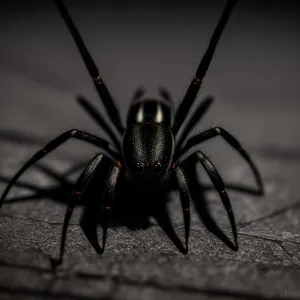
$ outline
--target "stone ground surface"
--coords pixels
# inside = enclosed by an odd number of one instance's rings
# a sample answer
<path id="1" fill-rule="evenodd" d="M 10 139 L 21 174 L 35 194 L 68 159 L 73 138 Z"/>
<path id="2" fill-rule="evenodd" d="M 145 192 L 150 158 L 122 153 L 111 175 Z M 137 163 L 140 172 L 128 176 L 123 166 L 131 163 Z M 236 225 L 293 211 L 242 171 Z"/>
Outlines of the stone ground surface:
<path id="1" fill-rule="evenodd" d="M 70 186 L 62 178 L 73 182 L 78 173 L 70 174 L 73 167 L 91 158 L 98 149 L 71 141 L 24 174 L 12 190 L 0 213 L 0 299 L 237 299 L 300 298 L 300 206 L 299 183 L 300 164 L 299 113 L 299 59 L 296 54 L 300 52 L 298 21 L 285 15 L 278 19 L 276 13 L 265 16 L 255 14 L 256 18 L 247 15 L 247 8 L 240 6 L 229 26 L 203 88 L 202 96 L 212 93 L 217 98 L 198 130 L 220 124 L 237 137 L 249 152 L 260 169 L 267 193 L 260 197 L 237 191 L 229 190 L 239 234 L 239 252 L 233 252 L 204 227 L 193 208 L 189 255 L 181 255 L 159 226 L 154 225 L 146 230 L 133 231 L 121 226 L 109 229 L 107 249 L 101 257 L 97 256 L 81 231 L 78 221 L 82 208 L 77 208 L 71 221 L 64 264 L 54 274 L 50 269 L 49 257 L 57 257 L 62 223 Z M 9 12 L 5 27 L 0 27 L 3 44 L 1 50 L 0 153 L 0 187 L 2 191 L 10 178 L 31 155 L 49 140 L 65 130 L 76 128 L 103 135 L 73 99 L 80 92 L 97 104 L 96 96 L 67 32 L 53 7 L 49 7 L 49 16 L 19 14 L 13 19 Z M 109 28 L 91 12 L 83 11 L 82 16 L 74 6 L 74 13 L 94 53 L 98 60 L 103 59 L 103 71 L 118 101 L 123 118 L 129 103 L 130 96 L 137 84 L 144 83 L 151 88 L 163 83 L 173 92 L 177 104 L 199 59 L 199 51 L 205 47 L 211 28 L 216 20 L 203 17 L 206 27 L 199 26 L 197 13 L 182 11 L 187 20 L 170 11 L 173 27 L 158 13 L 156 21 L 162 28 L 159 34 L 144 14 L 137 21 L 147 33 L 148 40 L 141 44 L 139 30 L 129 22 L 123 26 L 124 35 L 128 34 L 127 44 L 116 29 L 118 22 Z M 202 148 L 216 164 L 226 183 L 252 187 L 255 183 L 247 166 L 221 139 L 205 144 Z M 231 234 L 225 212 L 216 193 L 208 191 L 207 195 L 213 215 L 226 233 Z M 178 200 L 176 196 L 170 205 L 170 214 L 178 232 L 182 233 L 182 222 Z M 180 28 L 175 26 L 185 21 L 187 28 Z M 258 29 L 254 32 L 251 26 L 255 20 Z M 89 32 L 89 26 L 97 26 L 97 30 Z M 218 14 L 221 4 L 211 14 Z M 97 34 L 104 36 L 104 41 L 98 39 Z M 202 39 L 198 43 L 199 29 Z M 89 15 L 89 23 L 83 20 Z M 161 48 L 154 47 L 156 41 Z M 209 182 L 203 174 L 203 180 Z"/>

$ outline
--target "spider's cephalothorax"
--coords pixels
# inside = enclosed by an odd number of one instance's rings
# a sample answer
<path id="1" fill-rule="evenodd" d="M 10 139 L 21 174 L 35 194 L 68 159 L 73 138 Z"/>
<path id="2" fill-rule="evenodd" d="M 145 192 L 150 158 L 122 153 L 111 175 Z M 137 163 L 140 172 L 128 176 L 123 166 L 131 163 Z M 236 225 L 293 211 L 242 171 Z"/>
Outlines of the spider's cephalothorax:
<path id="1" fill-rule="evenodd" d="M 122 149 L 122 158 L 124 165 L 125 178 L 139 190 L 150 192 L 158 192 L 167 187 L 170 177 L 175 147 L 174 142 L 174 138 L 170 127 L 171 113 L 170 108 L 161 101 L 145 99 L 146 100 L 135 101 L 129 110 L 128 117 L 127 127 L 123 136 Z"/>
<path id="2" fill-rule="evenodd" d="M 74 138 L 82 140 L 97 146 L 103 150 L 105 154 L 100 153 L 94 157 L 84 170 L 76 183 L 67 208 L 64 223 L 62 236 L 59 262 L 62 261 L 68 224 L 76 203 L 84 191 L 90 190 L 91 183 L 101 179 L 105 187 L 102 197 L 98 200 L 102 208 L 101 212 L 90 205 L 86 206 L 80 224 L 89 241 L 98 253 L 102 253 L 105 247 L 108 223 L 113 209 L 122 201 L 123 208 L 130 201 L 119 192 L 126 186 L 133 198 L 136 192 L 139 206 L 143 207 L 144 199 L 150 199 L 154 206 L 161 207 L 162 198 L 175 188 L 179 190 L 185 229 L 185 247 L 179 241 L 172 227 L 170 238 L 182 253 L 187 253 L 190 218 L 189 204 L 191 196 L 195 203 L 199 202 L 198 195 L 194 187 L 199 185 L 196 178 L 195 167 L 197 162 L 200 162 L 210 178 L 226 210 L 230 221 L 234 239 L 233 243 L 227 239 L 226 244 L 232 249 L 237 250 L 237 232 L 232 208 L 222 179 L 212 163 L 204 153 L 197 150 L 182 161 L 182 156 L 194 147 L 216 136 L 220 136 L 236 150 L 249 164 L 254 174 L 258 187 L 257 194 L 263 194 L 263 185 L 258 170 L 247 153 L 236 139 L 224 129 L 219 127 L 210 129 L 188 138 L 189 134 L 213 101 L 209 96 L 196 107 L 191 116 L 187 119 L 189 111 L 198 93 L 224 28 L 236 2 L 235 0 L 229 0 L 214 31 L 206 51 L 189 86 L 181 103 L 176 111 L 172 100 L 166 89 L 160 87 L 161 100 L 149 99 L 142 99 L 144 89 L 138 89 L 133 98 L 127 118 L 127 126 L 124 128 L 117 108 L 99 72 L 66 8 L 60 0 L 55 0 L 57 7 L 69 30 L 72 35 L 103 104 L 109 119 L 118 132 L 118 137 L 114 132 L 98 110 L 83 97 L 77 98 L 80 104 L 102 128 L 110 138 L 111 143 L 104 139 L 76 129 L 67 131 L 50 142 L 33 156 L 19 171 L 12 179 L 6 188 L 0 200 L 1 207 L 10 189 L 24 171 L 47 154 L 69 139 Z M 216 224 L 207 209 L 204 213 L 205 225 L 221 239 L 226 235 L 221 231 L 215 231 Z M 100 212 L 103 228 L 102 247 L 98 244 L 97 233 L 97 225 Z M 187 181 L 186 175 L 190 176 Z"/>

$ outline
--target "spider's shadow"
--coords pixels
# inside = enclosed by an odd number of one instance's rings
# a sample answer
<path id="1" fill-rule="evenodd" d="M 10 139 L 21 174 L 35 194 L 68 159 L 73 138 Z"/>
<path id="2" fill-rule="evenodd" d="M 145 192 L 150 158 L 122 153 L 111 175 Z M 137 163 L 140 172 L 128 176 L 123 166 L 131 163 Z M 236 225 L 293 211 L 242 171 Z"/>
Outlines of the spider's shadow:
<path id="1" fill-rule="evenodd" d="M 154 217 L 158 223 L 181 252 L 185 251 L 183 244 L 178 237 L 174 228 L 167 209 L 166 203 L 169 199 L 167 195 L 163 195 L 158 199 L 152 199 L 143 195 L 143 199 L 133 191 L 128 190 L 126 187 L 122 189 L 122 195 L 114 209 L 111 217 L 110 226 L 116 227 L 121 226 L 125 226 L 131 230 L 146 229 L 153 225 L 150 221 L 150 217 Z M 59 174 L 48 166 L 40 164 L 36 164 L 32 167 L 37 169 L 45 175 L 49 176 L 51 180 L 55 180 L 57 183 L 49 187 L 42 188 L 38 185 L 33 183 L 25 183 L 20 180 L 14 186 L 34 192 L 31 195 L 14 197 L 6 200 L 5 205 L 15 205 L 18 203 L 26 201 L 37 201 L 41 199 L 48 199 L 67 206 L 69 198 L 73 190 L 76 181 L 68 179 L 70 176 L 81 172 L 88 163 L 87 161 L 76 164 L 63 174 Z M 105 173 L 102 178 L 97 178 L 89 184 L 89 188 L 84 192 L 77 205 L 84 208 L 81 221 L 88 221 L 97 218 L 97 223 L 101 225 L 102 221 L 100 212 L 101 210 L 101 196 L 103 192 L 105 179 Z M 0 175 L 0 181 L 8 184 L 11 178 L 5 177 Z"/>
<path id="2" fill-rule="evenodd" d="M 167 207 L 167 203 L 170 199 L 170 194 L 166 195 L 162 195 L 157 199 L 146 199 L 145 195 L 141 196 L 125 188 L 121 196 L 121 200 L 115 208 L 112 217 L 111 225 L 116 226 L 125 226 L 132 230 L 137 229 L 145 229 L 151 226 L 150 219 L 152 215 L 181 252 L 184 252 L 184 248 L 173 227 Z M 67 205 L 68 200 L 73 190 L 75 182 L 69 179 L 74 174 L 79 175 L 89 161 L 85 161 L 74 165 L 64 173 L 60 174 L 53 170 L 49 167 L 41 164 L 36 164 L 32 167 L 37 169 L 57 182 L 51 186 L 42 188 L 36 184 L 31 184 L 18 181 L 14 186 L 32 190 L 34 194 L 7 199 L 6 205 L 9 205 L 31 200 L 48 199 Z M 208 203 L 204 193 L 215 188 L 203 184 L 199 181 L 196 166 L 186 168 L 187 176 L 189 179 L 189 187 L 191 197 L 199 217 L 208 230 L 218 237 L 231 249 L 236 249 L 233 244 L 214 220 L 208 208 Z M 98 178 L 82 196 L 81 201 L 77 204 L 84 207 L 83 217 L 95 217 L 90 212 L 97 211 L 101 211 L 100 204 L 101 194 L 104 188 L 101 182 L 105 183 L 105 175 L 102 179 Z M 23 135 L 13 132 L 9 132 L 4 135 L 1 131 L 0 138 L 16 143 L 24 143 Z M 252 194 L 257 194 L 256 190 L 251 188 L 240 185 L 233 185 L 227 184 L 227 189 Z M 35 139 L 31 137 L 30 140 L 25 139 L 25 142 L 36 144 L 40 144 L 39 139 Z M 11 179 L 0 175 L 0 182 L 8 183 Z M 98 224 L 101 224 L 101 215 L 97 215 Z"/>
<path id="3" fill-rule="evenodd" d="M 170 195 L 162 195 L 161 198 L 154 201 L 149 198 L 142 201 L 140 197 L 134 193 L 125 190 L 119 203 L 115 208 L 110 226 L 125 226 L 132 230 L 149 228 L 152 225 L 150 221 L 150 216 L 155 218 L 158 223 L 163 229 L 167 235 L 180 251 L 184 253 L 184 247 L 175 230 L 172 225 L 171 217 L 167 209 L 166 203 L 170 200 Z M 10 198 L 4 203 L 7 205 L 15 204 L 26 201 L 37 201 L 41 199 L 49 199 L 66 205 L 74 187 L 75 182 L 69 179 L 70 175 L 79 174 L 87 164 L 87 160 L 86 162 L 77 163 L 64 173 L 59 174 L 48 166 L 37 164 L 33 166 L 45 175 L 56 181 L 56 184 L 49 187 L 41 187 L 36 184 L 31 184 L 18 181 L 15 185 L 16 187 L 28 189 L 34 192 L 30 195 Z M 189 168 L 188 177 L 189 175 L 190 189 L 191 197 L 199 217 L 208 230 L 218 237 L 231 249 L 235 249 L 234 245 L 214 220 L 208 208 L 208 204 L 205 195 L 205 191 L 214 189 L 212 187 L 201 184 L 197 178 L 196 168 Z M 104 187 L 100 182 L 98 177 L 97 182 L 92 183 L 87 192 L 83 194 L 81 199 L 78 205 L 84 207 L 83 215 L 87 218 L 93 217 L 90 213 L 94 211 L 101 211 L 99 200 Z M 255 194 L 255 190 L 243 186 L 235 185 L 230 185 L 229 189 Z M 0 175 L 0 181 L 8 183 L 11 179 Z M 101 214 L 97 215 L 98 223 L 101 224 Z M 144 203 L 153 203 L 146 207 Z M 128 199 L 130 199 L 130 204 L 128 205 Z"/>

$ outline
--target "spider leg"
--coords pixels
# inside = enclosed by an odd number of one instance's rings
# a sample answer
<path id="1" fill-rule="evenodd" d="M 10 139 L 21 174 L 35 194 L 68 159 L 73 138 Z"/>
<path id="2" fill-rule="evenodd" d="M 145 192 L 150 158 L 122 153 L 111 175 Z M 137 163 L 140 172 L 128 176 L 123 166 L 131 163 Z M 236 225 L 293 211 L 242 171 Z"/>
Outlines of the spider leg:
<path id="1" fill-rule="evenodd" d="M 225 234 L 215 221 L 212 216 L 208 208 L 207 201 L 204 194 L 204 190 L 202 184 L 198 181 L 197 177 L 197 173 L 196 164 L 187 159 L 181 165 L 186 175 L 189 179 L 188 180 L 189 194 L 194 203 L 197 212 L 201 220 L 207 229 L 227 245 L 231 250 L 236 250 L 236 246 L 232 242 Z"/>
<path id="2" fill-rule="evenodd" d="M 145 93 L 145 88 L 142 86 L 141 86 L 137 88 L 134 93 L 132 100 L 133 101 L 139 100 Z"/>
<path id="3" fill-rule="evenodd" d="M 185 236 L 186 254 L 188 251 L 188 243 L 190 227 L 190 208 L 189 210 L 190 205 L 190 201 L 188 191 L 188 186 L 184 174 L 182 170 L 179 166 L 176 166 L 174 170 L 176 179 L 180 194 L 180 198 L 181 202 L 183 215 L 184 219 L 185 229 Z"/>
<path id="4" fill-rule="evenodd" d="M 76 204 L 84 192 L 87 191 L 94 179 L 95 179 L 99 176 L 99 172 L 102 171 L 104 160 L 111 160 L 110 158 L 100 153 L 94 157 L 94 158 L 83 171 L 75 185 L 74 189 L 70 197 L 67 210 L 66 211 L 63 226 L 60 249 L 60 256 L 58 260 L 52 260 L 52 264 L 54 267 L 62 263 L 65 247 L 68 225 Z M 107 231 L 109 217 L 113 198 L 107 198 L 110 197 L 114 197 L 115 188 L 121 168 L 117 165 L 115 165 L 112 170 L 105 189 L 110 191 L 104 196 L 103 227 L 103 244 L 102 248 L 100 247 L 96 233 L 97 220 L 95 218 L 99 216 L 96 210 L 94 214 L 86 214 L 81 220 L 81 226 L 88 239 L 99 254 L 103 253 L 105 246 Z M 88 216 L 92 218 L 89 221 L 89 227 L 86 217 Z M 101 208 L 99 208 L 99 209 L 101 213 Z M 87 230 L 93 230 L 88 232 Z"/>
<path id="5" fill-rule="evenodd" d="M 258 194 L 263 195 L 264 189 L 261 177 L 257 168 L 247 152 L 243 149 L 241 145 L 234 136 L 233 136 L 228 132 L 222 128 L 216 127 L 203 132 L 194 136 L 189 139 L 184 147 L 178 151 L 179 156 L 186 152 L 194 146 L 205 141 L 217 136 L 223 137 L 225 141 L 229 143 L 248 163 L 255 177 L 256 182 L 258 186 Z"/>
<path id="6" fill-rule="evenodd" d="M 171 221 L 167 207 L 164 205 L 158 205 L 153 212 L 153 217 L 155 218 L 159 225 L 181 253 L 186 255 L 188 249 L 184 247 L 181 241 L 176 233 Z"/>
<path id="7" fill-rule="evenodd" d="M 115 158 L 118 159 L 118 155 L 114 151 L 110 149 L 110 144 L 103 139 L 87 133 L 74 129 L 66 132 L 62 134 L 50 142 L 42 149 L 37 152 L 32 158 L 28 160 L 22 168 L 16 173 L 7 186 L 2 195 L 0 201 L 0 209 L 3 204 L 6 197 L 9 191 L 13 185 L 22 174 L 32 165 L 41 159 L 49 153 L 71 138 L 82 140 L 97 146 L 105 150 Z"/>
<path id="8" fill-rule="evenodd" d="M 213 98 L 210 96 L 208 96 L 200 103 L 188 122 L 182 132 L 180 138 L 179 138 L 177 143 L 177 147 L 180 148 L 183 142 L 184 142 L 188 135 L 194 127 L 206 112 L 212 103 L 213 102 Z"/>
<path id="9" fill-rule="evenodd" d="M 121 168 L 119 165 L 115 165 L 112 169 L 109 177 L 107 181 L 106 187 L 104 193 L 103 214 L 102 225 L 103 230 L 102 243 L 102 253 L 104 252 L 106 243 L 107 231 L 112 208 L 118 196 L 118 189 L 120 185 L 121 172 Z"/>
<path id="10" fill-rule="evenodd" d="M 164 87 L 159 87 L 158 90 L 159 93 L 163 99 L 167 101 L 170 105 L 173 113 L 175 113 L 175 105 L 171 96 L 171 95 L 168 90 Z"/>
<path id="11" fill-rule="evenodd" d="M 119 152 L 121 152 L 121 148 L 120 141 L 116 136 L 112 129 L 110 127 L 105 120 L 105 119 L 101 113 L 85 98 L 83 96 L 79 96 L 77 99 L 78 102 L 84 109 L 95 121 L 108 135 L 111 139 L 116 148 Z"/>
<path id="12" fill-rule="evenodd" d="M 195 78 L 192 81 L 176 113 L 174 123 L 172 129 L 174 135 L 176 135 L 178 132 L 187 115 L 189 110 L 193 103 L 197 95 L 201 85 L 203 79 L 208 69 L 210 64 L 217 45 L 230 15 L 234 7 L 237 0 L 228 0 L 225 8 L 210 40 L 209 45 L 197 69 Z"/>
<path id="13" fill-rule="evenodd" d="M 229 240 L 209 214 L 209 212 L 206 206 L 202 204 L 201 208 L 205 210 L 199 213 L 202 213 L 205 224 L 208 228 L 211 231 L 229 246 L 233 250 L 238 250 L 237 233 L 234 215 L 231 206 L 230 200 L 225 189 L 224 183 L 221 177 L 212 163 L 205 154 L 200 151 L 198 151 L 190 155 L 181 165 L 189 167 L 193 166 L 194 172 L 189 179 L 189 189 L 191 193 L 193 200 L 197 203 L 198 194 L 196 190 L 196 186 L 197 186 L 195 165 L 199 160 L 210 178 L 215 188 L 218 192 L 224 207 L 226 209 L 229 220 L 231 224 L 232 231 L 234 239 L 234 244 Z M 186 168 L 183 166 L 184 170 Z"/>
<path id="14" fill-rule="evenodd" d="M 73 21 L 67 9 L 61 0 L 54 0 L 60 13 L 66 24 L 75 42 L 89 73 L 93 80 L 97 91 L 102 101 L 110 119 L 121 135 L 124 131 L 119 112 L 110 94 L 105 84 L 100 76 L 97 68 L 80 35 L 78 30 Z"/>
<path id="15" fill-rule="evenodd" d="M 160 95 L 165 101 L 169 106 L 170 114 L 171 117 L 170 124 L 171 125 L 174 119 L 175 115 L 175 105 L 171 96 L 171 95 L 168 90 L 164 87 L 160 87 L 159 86 L 158 91 Z"/>
<path id="16" fill-rule="evenodd" d="M 189 211 L 190 203 L 188 189 L 187 181 L 181 167 L 177 166 L 172 170 L 172 182 L 174 182 L 174 189 L 179 190 L 184 222 L 185 232 L 185 248 L 182 244 L 177 234 L 176 233 L 171 221 L 166 207 L 164 203 L 163 199 L 157 199 L 157 205 L 155 205 L 155 210 L 153 211 L 153 215 L 156 219 L 161 227 L 182 254 L 187 254 L 188 250 L 188 246 L 190 227 L 190 209 Z"/>
<path id="17" fill-rule="evenodd" d="M 68 202 L 68 207 L 65 214 L 61 239 L 60 252 L 60 256 L 58 260 L 52 260 L 53 266 L 63 263 L 62 262 L 65 246 L 67 232 L 69 221 L 72 215 L 73 210 L 76 204 L 79 200 L 81 196 L 85 191 L 88 187 L 93 177 L 95 177 L 100 166 L 101 168 L 104 155 L 99 153 L 88 165 L 84 170 L 77 181 Z"/>
<path id="18" fill-rule="evenodd" d="M 95 207 L 90 208 L 88 207 L 86 208 L 85 208 L 82 216 L 80 220 L 80 225 L 85 235 L 92 246 L 97 253 L 100 254 L 102 253 L 102 249 L 99 244 L 97 233 L 97 231 L 98 219 L 101 218 L 101 213 L 100 215 L 101 210 L 98 206 L 97 209 L 99 210 L 95 210 Z"/>

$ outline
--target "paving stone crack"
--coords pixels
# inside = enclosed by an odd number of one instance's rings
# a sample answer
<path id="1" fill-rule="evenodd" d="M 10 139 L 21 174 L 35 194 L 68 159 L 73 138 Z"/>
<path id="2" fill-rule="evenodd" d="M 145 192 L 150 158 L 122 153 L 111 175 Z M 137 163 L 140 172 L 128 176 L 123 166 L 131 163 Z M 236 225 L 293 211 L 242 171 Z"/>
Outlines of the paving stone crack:
<path id="1" fill-rule="evenodd" d="M 252 224 L 255 223 L 259 222 L 264 221 L 273 217 L 278 216 L 287 212 L 292 209 L 294 209 L 300 207 L 300 201 L 298 201 L 289 206 L 273 212 L 266 216 L 261 217 L 254 220 L 249 221 L 247 222 L 243 222 L 239 224 L 239 228 L 242 228 Z"/>
<path id="2" fill-rule="evenodd" d="M 300 268 L 300 262 L 289 253 L 289 252 L 284 246 L 282 242 L 277 242 L 277 245 L 281 247 L 281 248 L 287 255 L 291 261 L 294 265 Z"/>

